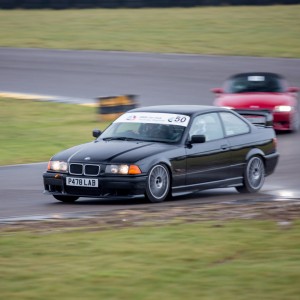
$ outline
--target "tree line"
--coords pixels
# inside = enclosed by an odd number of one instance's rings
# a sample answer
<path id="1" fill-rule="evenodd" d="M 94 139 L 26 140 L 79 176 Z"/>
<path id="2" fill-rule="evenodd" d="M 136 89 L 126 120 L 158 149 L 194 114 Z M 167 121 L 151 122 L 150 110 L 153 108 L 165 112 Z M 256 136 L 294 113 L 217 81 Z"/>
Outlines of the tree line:
<path id="1" fill-rule="evenodd" d="M 185 7 L 208 6 L 238 5 L 262 5 L 285 4 L 299 4 L 300 0 L 0 0 L 0 9 L 13 9 L 17 8 L 30 9 L 41 9 L 45 8 L 56 9 L 79 8 L 132 8 L 155 7 Z"/>

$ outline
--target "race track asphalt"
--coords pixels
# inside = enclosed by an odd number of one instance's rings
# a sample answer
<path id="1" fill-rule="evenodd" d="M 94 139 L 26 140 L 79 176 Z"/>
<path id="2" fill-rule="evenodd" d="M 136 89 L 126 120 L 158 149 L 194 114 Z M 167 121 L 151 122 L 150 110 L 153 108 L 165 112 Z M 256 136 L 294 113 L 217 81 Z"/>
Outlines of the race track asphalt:
<path id="1" fill-rule="evenodd" d="M 39 95 L 61 99 L 65 101 L 90 102 L 101 96 L 110 96 L 128 94 L 138 95 L 140 105 L 171 104 L 212 104 L 213 96 L 209 89 L 220 86 L 223 80 L 234 73 L 248 71 L 267 71 L 280 73 L 286 77 L 292 85 L 300 86 L 300 59 L 261 58 L 251 57 L 231 57 L 167 54 L 154 54 L 90 51 L 45 50 L 31 49 L 15 49 L 1 48 L 0 53 L 0 92 L 8 92 Z M 42 174 L 46 167 L 46 161 L 36 164 L 0 167 L 0 219 L 16 217 L 28 218 L 32 215 L 36 218 L 45 216 L 60 217 L 67 213 L 94 213 L 99 210 L 103 212 L 120 209 L 139 208 L 151 205 L 142 200 L 113 202 L 105 200 L 84 199 L 73 205 L 66 205 L 55 200 L 50 196 L 43 195 Z M 170 205 L 188 205 L 192 203 L 223 202 L 235 200 L 264 201 L 278 201 L 293 200 L 298 201 L 300 197 L 300 164 L 299 159 L 300 133 L 295 134 L 278 134 L 278 141 L 279 150 L 281 155 L 278 167 L 275 173 L 268 178 L 260 194 L 248 196 L 237 194 L 234 189 L 224 189 L 202 192 L 192 197 L 179 198 L 167 203 L 158 204 L 161 208 Z"/>

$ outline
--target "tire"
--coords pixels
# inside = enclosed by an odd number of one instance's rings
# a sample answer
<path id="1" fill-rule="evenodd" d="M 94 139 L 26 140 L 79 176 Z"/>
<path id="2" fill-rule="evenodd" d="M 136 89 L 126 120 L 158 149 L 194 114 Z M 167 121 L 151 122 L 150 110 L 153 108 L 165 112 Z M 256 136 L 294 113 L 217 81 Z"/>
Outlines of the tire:
<path id="1" fill-rule="evenodd" d="M 147 178 L 146 187 L 146 195 L 145 195 L 148 200 L 153 203 L 157 203 L 162 202 L 170 196 L 170 173 L 166 166 L 162 164 L 158 164 L 154 166 L 151 169 Z"/>
<path id="2" fill-rule="evenodd" d="M 248 161 L 244 172 L 243 185 L 241 186 L 236 187 L 236 190 L 241 193 L 254 193 L 259 191 L 262 187 L 264 183 L 265 175 L 265 168 L 263 160 L 260 156 L 252 156 Z"/>
<path id="3" fill-rule="evenodd" d="M 57 195 L 53 195 L 53 197 L 57 200 L 61 201 L 65 203 L 73 203 L 80 197 L 72 196 L 67 196 Z"/>

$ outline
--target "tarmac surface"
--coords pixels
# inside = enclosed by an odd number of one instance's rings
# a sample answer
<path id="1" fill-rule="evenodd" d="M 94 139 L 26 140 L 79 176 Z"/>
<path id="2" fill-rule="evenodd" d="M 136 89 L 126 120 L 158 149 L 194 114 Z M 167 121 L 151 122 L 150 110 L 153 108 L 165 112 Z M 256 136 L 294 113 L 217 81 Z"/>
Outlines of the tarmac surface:
<path id="1" fill-rule="evenodd" d="M 88 105 L 97 103 L 97 97 L 130 94 L 139 95 L 139 105 L 172 104 L 212 104 L 213 98 L 210 89 L 221 85 L 223 80 L 234 73 L 246 71 L 263 71 L 276 72 L 286 76 L 291 85 L 300 86 L 300 59 L 287 59 L 244 57 L 229 57 L 171 54 L 160 54 L 84 51 L 21 49 L 0 48 L 0 97 L 13 96 L 22 99 L 63 102 Z M 205 191 L 189 196 L 181 197 L 159 204 L 147 204 L 144 199 L 120 201 L 95 199 L 81 199 L 71 205 L 58 202 L 50 196 L 43 195 L 42 174 L 46 168 L 46 162 L 34 164 L 0 167 L 0 223 L 17 223 L 21 221 L 32 222 L 39 220 L 84 219 L 95 216 L 102 219 L 110 215 L 121 215 L 125 211 L 130 215 L 139 211 L 145 216 L 158 208 L 161 215 L 181 210 L 183 214 L 197 208 L 199 219 L 209 205 L 214 212 L 215 208 L 226 216 L 233 209 L 263 207 L 268 207 L 272 210 L 280 205 L 282 211 L 289 211 L 289 216 L 299 216 L 300 186 L 300 157 L 298 149 L 300 149 L 300 132 L 292 134 L 278 134 L 278 144 L 280 155 L 279 164 L 274 174 L 267 178 L 264 186 L 260 193 L 246 196 L 239 194 L 233 189 L 220 189 Z"/>

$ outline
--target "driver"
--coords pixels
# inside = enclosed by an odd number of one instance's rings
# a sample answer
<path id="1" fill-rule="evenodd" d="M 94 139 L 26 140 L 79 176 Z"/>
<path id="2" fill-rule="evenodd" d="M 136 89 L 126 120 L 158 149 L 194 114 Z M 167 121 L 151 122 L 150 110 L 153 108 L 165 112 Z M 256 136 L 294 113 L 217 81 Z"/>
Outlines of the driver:
<path id="1" fill-rule="evenodd" d="M 152 137 L 158 129 L 159 125 L 159 124 L 148 123 L 144 123 L 140 125 L 139 130 L 139 134 L 146 137 Z"/>
<path id="2" fill-rule="evenodd" d="M 202 118 L 196 118 L 193 124 L 192 125 L 190 132 L 190 136 L 195 135 L 204 135 L 206 132 L 206 123 L 204 119 Z"/>

